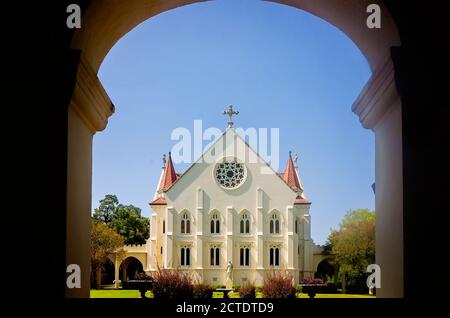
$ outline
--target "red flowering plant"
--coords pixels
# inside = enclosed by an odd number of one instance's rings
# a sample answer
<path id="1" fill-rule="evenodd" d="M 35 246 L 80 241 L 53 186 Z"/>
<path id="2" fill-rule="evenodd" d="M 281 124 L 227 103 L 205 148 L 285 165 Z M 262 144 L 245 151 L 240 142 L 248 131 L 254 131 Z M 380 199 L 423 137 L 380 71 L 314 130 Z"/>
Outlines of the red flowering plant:
<path id="1" fill-rule="evenodd" d="M 322 287 L 322 286 L 326 286 L 322 278 L 313 278 L 309 277 L 311 278 L 305 278 L 301 280 L 300 284 L 302 288 L 302 292 L 308 294 L 310 298 L 314 298 L 317 292 L 318 293 L 319 292 Z"/>
<path id="2" fill-rule="evenodd" d="M 302 285 L 312 285 L 316 286 L 319 285 L 324 285 L 324 283 L 323 279 L 319 278 L 314 278 L 311 277 L 307 278 L 303 278 L 300 283 Z"/>

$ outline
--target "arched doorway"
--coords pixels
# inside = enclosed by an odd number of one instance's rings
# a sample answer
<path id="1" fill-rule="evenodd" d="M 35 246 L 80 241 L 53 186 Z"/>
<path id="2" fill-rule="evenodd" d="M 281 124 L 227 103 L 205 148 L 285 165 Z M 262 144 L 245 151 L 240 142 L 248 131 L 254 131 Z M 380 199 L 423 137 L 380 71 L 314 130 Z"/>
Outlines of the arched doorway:
<path id="1" fill-rule="evenodd" d="M 333 24 L 345 33 L 360 48 L 370 65 L 373 75 L 353 105 L 352 110 L 358 115 L 363 126 L 375 132 L 376 146 L 376 167 L 377 255 L 376 263 L 383 269 L 382 282 L 383 289 L 377 294 L 382 297 L 403 297 L 403 191 L 401 102 L 395 86 L 393 65 L 390 55 L 390 47 L 400 45 L 397 28 L 386 7 L 379 1 L 346 2 L 337 0 L 324 1 L 306 0 L 277 1 L 307 11 Z M 105 129 L 108 118 L 114 111 L 114 107 L 96 75 L 103 59 L 114 44 L 123 36 L 144 20 L 162 12 L 184 5 L 196 2 L 191 0 L 139 0 L 121 1 L 93 0 L 83 15 L 83 27 L 75 32 L 71 48 L 80 50 L 81 54 L 77 75 L 77 79 L 69 109 L 68 128 L 67 214 L 67 251 L 66 264 L 79 264 L 82 272 L 82 289 L 66 289 L 66 297 L 89 297 L 89 240 L 92 174 L 92 138 L 95 132 Z M 370 29 L 364 26 L 367 16 L 366 6 L 377 2 L 381 7 L 383 27 L 379 29 Z"/>
<path id="2" fill-rule="evenodd" d="M 143 266 L 142 264 L 137 258 L 133 257 L 127 257 L 127 258 L 123 260 L 120 266 L 119 272 L 119 276 L 122 281 L 126 281 L 132 279 L 134 279 L 136 275 L 143 272 Z"/>
<path id="3" fill-rule="evenodd" d="M 332 259 L 328 258 L 327 258 L 323 260 L 318 264 L 316 271 L 314 275 L 315 278 L 320 278 L 324 280 L 325 281 L 333 281 L 335 280 L 336 270 L 335 265 Z"/>

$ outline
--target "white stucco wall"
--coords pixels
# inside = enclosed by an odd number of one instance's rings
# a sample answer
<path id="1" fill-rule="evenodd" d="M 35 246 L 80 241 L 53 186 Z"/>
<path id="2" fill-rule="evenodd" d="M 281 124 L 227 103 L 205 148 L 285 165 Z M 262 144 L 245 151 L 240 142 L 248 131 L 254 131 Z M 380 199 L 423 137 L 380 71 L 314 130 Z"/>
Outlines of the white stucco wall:
<path id="1" fill-rule="evenodd" d="M 150 251 L 156 251 L 156 255 L 160 254 L 160 246 L 164 246 L 161 261 L 158 255 L 156 260 L 165 267 L 180 267 L 180 247 L 191 247 L 191 262 L 189 270 L 197 272 L 199 279 L 212 284 L 226 284 L 226 264 L 231 260 L 234 266 L 233 283 L 239 286 L 247 280 L 261 285 L 265 274 L 270 269 L 269 258 L 269 247 L 280 247 L 280 269 L 290 270 L 297 280 L 304 274 L 298 274 L 301 269 L 312 271 L 313 263 L 310 233 L 310 224 L 309 205 L 292 205 L 298 194 L 293 190 L 251 150 L 233 129 L 227 129 L 226 133 L 209 149 L 205 152 L 203 157 L 185 172 L 164 195 L 168 206 L 152 206 L 151 244 Z M 225 157 L 232 157 L 245 164 L 247 172 L 245 182 L 236 189 L 230 190 L 222 188 L 217 182 L 214 175 L 217 162 Z M 274 212 L 278 215 L 280 222 L 280 234 L 269 234 L 270 218 Z M 240 246 L 248 246 L 250 250 L 250 266 L 240 266 Z M 210 246 L 220 247 L 220 266 L 210 266 Z M 181 218 L 184 213 L 188 213 L 191 221 L 191 234 L 180 233 Z M 210 234 L 210 221 L 215 212 L 220 214 L 220 234 Z M 250 218 L 250 234 L 240 234 L 240 219 L 245 212 Z M 164 218 L 166 223 L 166 233 L 162 234 L 162 222 Z M 215 157 L 214 162 L 201 162 L 202 158 L 207 159 Z M 298 220 L 298 233 L 295 233 L 295 220 Z M 154 269 L 155 263 L 150 261 L 150 269 Z"/>

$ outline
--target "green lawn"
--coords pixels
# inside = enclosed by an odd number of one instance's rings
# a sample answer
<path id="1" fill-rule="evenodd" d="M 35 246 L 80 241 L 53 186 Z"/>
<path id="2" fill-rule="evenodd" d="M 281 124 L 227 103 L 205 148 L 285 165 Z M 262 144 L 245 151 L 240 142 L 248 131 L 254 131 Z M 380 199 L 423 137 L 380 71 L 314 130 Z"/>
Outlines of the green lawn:
<path id="1" fill-rule="evenodd" d="M 129 290 L 117 289 L 119 290 L 111 289 L 107 289 L 101 290 L 91 289 L 90 292 L 90 298 L 140 298 L 140 292 L 137 290 Z M 147 297 L 153 297 L 152 291 L 148 291 L 146 294 Z"/>
<path id="2" fill-rule="evenodd" d="M 109 289 L 99 290 L 91 289 L 90 294 L 90 298 L 140 298 L 140 293 L 136 290 L 129 290 L 117 289 L 119 290 Z M 315 298 L 375 298 L 375 296 L 355 294 L 317 294 Z M 223 293 L 219 292 L 213 292 L 213 298 L 223 298 Z M 239 293 L 231 293 L 229 298 L 239 298 Z M 297 298 L 308 298 L 308 295 L 301 293 Z M 146 297 L 153 297 L 151 290 L 146 293 Z M 262 298 L 261 293 L 257 292 L 257 298 Z"/>

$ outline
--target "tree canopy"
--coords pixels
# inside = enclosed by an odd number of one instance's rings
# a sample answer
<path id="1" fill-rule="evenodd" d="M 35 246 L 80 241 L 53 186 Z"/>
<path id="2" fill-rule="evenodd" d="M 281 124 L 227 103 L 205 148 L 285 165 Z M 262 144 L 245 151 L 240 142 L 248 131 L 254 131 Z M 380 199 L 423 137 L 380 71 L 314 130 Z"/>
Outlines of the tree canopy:
<path id="1" fill-rule="evenodd" d="M 365 276 L 367 266 L 375 262 L 375 212 L 367 209 L 348 210 L 341 223 L 338 230 L 332 230 L 328 238 L 328 243 L 339 267 L 339 274 L 346 276 L 349 284 L 359 284 Z"/>
<path id="2" fill-rule="evenodd" d="M 116 195 L 107 194 L 99 203 L 99 207 L 94 210 L 93 219 L 97 222 L 101 222 L 113 229 L 124 238 L 124 244 L 145 244 L 149 236 L 150 227 L 149 223 L 149 219 L 141 215 L 141 209 L 132 205 L 126 205 L 120 204 Z"/>
<path id="3" fill-rule="evenodd" d="M 123 254 L 122 248 L 124 244 L 124 239 L 112 229 L 105 224 L 101 222 L 92 222 L 91 227 L 91 261 L 93 272 L 95 272 L 99 269 L 109 260 L 114 261 L 115 256 L 121 257 Z"/>
<path id="4" fill-rule="evenodd" d="M 100 200 L 100 204 L 99 207 L 94 210 L 93 218 L 97 221 L 100 221 L 108 225 L 110 225 L 112 218 L 113 215 L 116 210 L 119 203 L 118 199 L 116 195 L 113 195 L 107 194 L 104 199 Z"/>
<path id="5" fill-rule="evenodd" d="M 122 235 L 125 239 L 125 244 L 145 244 L 149 236 L 149 222 L 148 218 L 141 216 L 141 210 L 133 205 L 123 205 L 119 204 L 115 212 L 112 217 L 111 226 L 118 234 Z"/>

